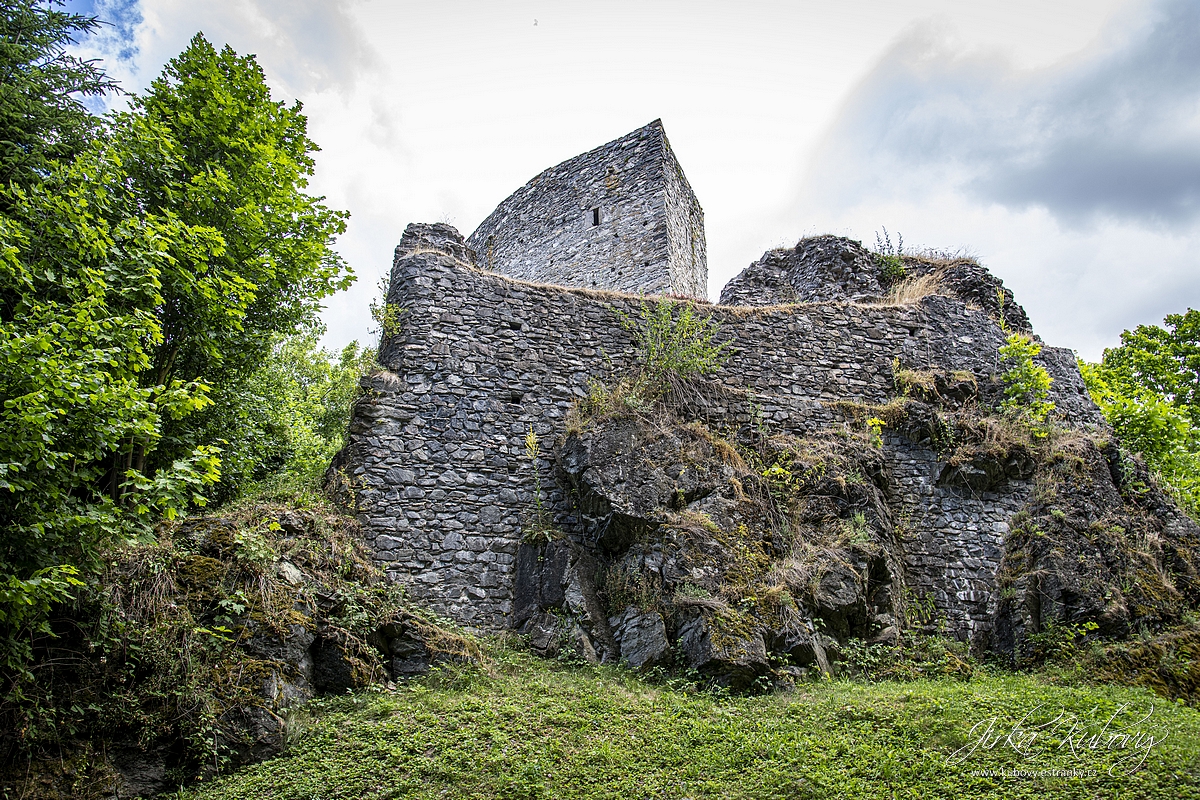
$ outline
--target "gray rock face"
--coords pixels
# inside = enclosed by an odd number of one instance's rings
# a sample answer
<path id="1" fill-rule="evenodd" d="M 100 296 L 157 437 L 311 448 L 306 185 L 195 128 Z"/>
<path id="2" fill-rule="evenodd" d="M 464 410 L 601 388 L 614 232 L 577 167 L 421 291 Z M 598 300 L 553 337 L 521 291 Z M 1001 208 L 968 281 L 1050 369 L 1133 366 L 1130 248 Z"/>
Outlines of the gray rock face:
<path id="1" fill-rule="evenodd" d="M 119 776 L 115 794 L 120 797 L 127 798 L 154 797 L 172 788 L 171 783 L 168 778 L 166 766 L 169 754 L 159 751 L 145 751 L 134 748 L 120 748 L 110 755 L 111 764 Z"/>
<path id="2" fill-rule="evenodd" d="M 829 660 L 827 656 L 823 637 L 808 633 L 801 633 L 784 641 L 782 649 L 786 652 L 796 666 L 815 669 L 819 674 L 830 674 Z"/>
<path id="3" fill-rule="evenodd" d="M 420 627 L 411 620 L 399 620 L 383 627 L 376 633 L 373 644 L 389 659 L 388 664 L 392 677 L 399 679 L 409 678 L 426 673 L 438 658 L 431 650 Z"/>
<path id="4" fill-rule="evenodd" d="M 620 661 L 634 668 L 657 665 L 668 655 L 670 647 L 665 623 L 662 616 L 657 612 L 643 612 L 635 606 L 628 606 L 623 614 L 610 618 L 609 623 L 620 650 Z"/>
<path id="5" fill-rule="evenodd" d="M 687 665 L 705 675 L 713 677 L 736 688 L 745 688 L 757 677 L 767 674 L 770 668 L 766 647 L 760 634 L 732 639 L 723 639 L 717 634 L 709 620 L 703 617 L 697 617 L 683 626 L 679 634 L 679 644 Z"/>
<path id="6" fill-rule="evenodd" d="M 722 305 L 761 306 L 818 302 L 878 302 L 888 291 L 891 284 L 878 257 L 855 241 L 831 235 L 803 238 L 794 248 L 771 250 L 723 287 L 720 300 Z M 996 322 L 1003 318 L 1009 330 L 1032 331 L 1028 317 L 1011 292 L 982 266 L 969 259 L 930 260 L 907 256 L 901 258 L 907 279 L 935 273 L 939 276 L 940 291 L 982 310 Z"/>
<path id="7" fill-rule="evenodd" d="M 707 296 L 706 248 L 702 210 L 666 138 L 661 122 L 656 120 L 640 129 L 543 172 L 500 204 L 467 239 L 481 267 L 519 279 L 543 283 L 630 292 L 665 293 L 702 298 Z"/>
<path id="8" fill-rule="evenodd" d="M 562 633 L 559 619 L 553 615 L 545 612 L 541 612 L 529 620 L 525 627 L 525 631 L 530 637 L 530 647 L 537 654 L 548 657 L 552 657 L 557 655 L 561 647 Z"/>
<path id="9" fill-rule="evenodd" d="M 1200 606 L 1200 527 L 1171 502 L 1150 478 L 1144 464 L 1124 454 L 1111 442 L 1102 448 L 1091 440 L 1082 438 L 1067 444 L 1045 478 L 1056 485 L 1052 493 L 1035 498 L 1013 520 L 1001 568 L 1000 593 L 991 647 L 1021 659 L 1035 655 L 1033 636 L 1055 626 L 1064 628 L 1088 622 L 1096 624 L 1101 635 L 1120 638 L 1138 631 L 1158 631 L 1176 621 L 1183 610 Z"/>
<path id="10" fill-rule="evenodd" d="M 730 446 L 697 421 L 686 425 L 665 418 L 618 418 L 602 421 L 583 433 L 570 433 L 557 449 L 559 469 L 578 510 L 572 547 L 604 568 L 573 572 L 594 575 L 594 592 L 609 612 L 603 621 L 589 607 L 575 608 L 583 628 L 596 634 L 608 625 L 622 660 L 636 667 L 671 661 L 729 685 L 744 686 L 771 672 L 772 657 L 783 663 L 794 648 L 796 665 L 827 672 L 826 645 L 812 635 L 816 623 L 836 635 L 866 637 L 895 623 L 893 578 L 902 569 L 897 545 L 890 537 L 889 513 L 874 482 L 845 483 L 842 473 L 883 476 L 875 456 L 847 450 L 845 459 L 831 454 L 843 445 L 828 441 L 831 451 L 810 465 L 787 461 L 795 471 L 819 476 L 785 503 L 802 502 L 805 510 L 792 511 L 798 541 L 786 541 L 771 517 L 784 511 L 761 476 L 746 467 Z M 863 521 L 862 540 L 848 544 L 836 542 L 856 512 Z M 819 654 L 805 655 L 804 646 L 817 647 Z M 628 532 L 620 536 L 610 535 L 617 526 Z"/>
<path id="11" fill-rule="evenodd" d="M 767 306 L 806 302 L 859 302 L 875 300 L 885 293 L 875 256 L 857 242 L 841 237 L 826 235 L 803 239 L 794 249 L 771 250 L 744 270 L 723 288 L 720 301 L 724 305 Z"/>
<path id="12" fill-rule="evenodd" d="M 847 563 L 834 563 L 827 565 L 819 575 L 813 595 L 813 603 L 816 613 L 831 626 L 844 633 L 867 630 L 866 622 L 867 616 L 864 576 Z"/>

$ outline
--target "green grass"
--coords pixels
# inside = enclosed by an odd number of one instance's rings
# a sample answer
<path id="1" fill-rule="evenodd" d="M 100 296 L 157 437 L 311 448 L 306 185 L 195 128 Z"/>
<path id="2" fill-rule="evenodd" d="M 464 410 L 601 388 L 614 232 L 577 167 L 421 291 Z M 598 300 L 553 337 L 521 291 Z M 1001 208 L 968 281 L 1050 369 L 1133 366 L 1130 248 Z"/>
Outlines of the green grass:
<path id="1" fill-rule="evenodd" d="M 614 668 L 554 665 L 514 651 L 494 647 L 489 665 L 448 668 L 398 689 L 316 701 L 308 706 L 289 754 L 181 793 L 188 800 L 383 798 L 965 798 L 1200 798 L 1200 712 L 1135 688 L 1053 686 L 1029 676 L 995 675 L 971 679 L 867 684 L 839 681 L 800 685 L 793 693 L 754 697 L 734 697 L 689 690 L 683 683 L 658 684 Z M 1117 711 L 1120 723 L 1150 717 L 1131 729 L 1166 739 L 1140 751 L 1089 747 L 1089 739 Z M 987 770 L 1080 770 L 1084 776 L 988 777 L 977 773 Z M 956 761 L 951 754 L 975 741 L 992 717 L 999 740 Z M 1017 753 L 1005 738 L 1025 714 L 1023 751 Z M 1029 741 L 1034 725 L 1050 721 L 1064 713 L 1058 728 L 1044 727 Z M 1098 743 L 1106 744 L 1116 725 L 1110 724 Z M 1074 720 L 1087 730 L 1067 735 Z"/>

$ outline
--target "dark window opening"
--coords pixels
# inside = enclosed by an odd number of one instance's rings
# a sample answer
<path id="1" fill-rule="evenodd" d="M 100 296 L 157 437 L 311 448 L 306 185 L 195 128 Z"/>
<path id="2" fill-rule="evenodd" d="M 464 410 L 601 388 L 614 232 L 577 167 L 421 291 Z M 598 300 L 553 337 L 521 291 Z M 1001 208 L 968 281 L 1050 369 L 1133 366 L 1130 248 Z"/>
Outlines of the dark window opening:
<path id="1" fill-rule="evenodd" d="M 592 211 L 592 226 L 600 226 L 600 209 L 595 207 Z"/>

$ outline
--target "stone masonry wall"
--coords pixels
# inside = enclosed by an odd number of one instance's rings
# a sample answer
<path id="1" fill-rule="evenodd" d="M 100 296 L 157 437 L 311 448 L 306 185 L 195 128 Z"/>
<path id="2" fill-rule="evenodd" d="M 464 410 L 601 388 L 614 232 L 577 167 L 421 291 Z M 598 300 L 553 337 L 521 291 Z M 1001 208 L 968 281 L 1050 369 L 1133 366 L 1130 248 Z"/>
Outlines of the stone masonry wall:
<path id="1" fill-rule="evenodd" d="M 634 367 L 633 342 L 614 311 L 636 316 L 642 300 L 635 296 L 526 283 L 479 271 L 456 231 L 447 225 L 410 225 L 396 253 L 388 300 L 403 309 L 399 326 L 380 346 L 385 370 L 366 380 L 368 393 L 356 406 L 343 467 L 356 489 L 359 515 L 376 553 L 392 577 L 407 584 L 413 596 L 470 626 L 502 629 L 512 608 L 514 571 L 522 528 L 533 512 L 538 481 L 543 504 L 568 531 L 574 518 L 545 458 L 534 465 L 525 453 L 525 438 L 532 429 L 548 452 L 574 400 L 586 395 L 589 380 L 608 380 Z M 764 422 L 774 430 L 802 435 L 843 421 L 833 401 L 885 402 L 893 392 L 892 359 L 908 367 L 995 373 L 1002 332 L 985 313 L 954 298 L 933 296 L 909 307 L 819 303 L 763 308 L 705 306 L 731 341 L 733 356 L 716 377 L 728 386 L 755 392 Z M 885 451 L 894 479 L 911 584 L 931 593 L 959 635 L 972 636 L 988 625 L 992 582 L 1008 517 L 1024 502 L 1029 485 L 1018 480 L 984 496 L 936 482 L 944 466 L 934 453 L 891 436 Z M 1052 351 L 1044 362 L 1055 378 L 1052 397 L 1075 425 L 1097 423 L 1099 413 L 1081 397 L 1082 384 L 1073 362 Z"/>
<path id="2" fill-rule="evenodd" d="M 707 298 L 707 255 L 703 211 L 690 185 L 669 144 L 664 138 L 664 180 L 668 250 L 668 264 L 672 293 L 699 298 Z"/>
<path id="3" fill-rule="evenodd" d="M 656 120 L 643 128 L 543 172 L 501 203 L 467 239 L 482 268 L 520 279 L 566 286 L 617 290 L 632 293 L 671 293 L 706 297 L 707 272 L 702 211 L 669 147 L 661 122 Z"/>

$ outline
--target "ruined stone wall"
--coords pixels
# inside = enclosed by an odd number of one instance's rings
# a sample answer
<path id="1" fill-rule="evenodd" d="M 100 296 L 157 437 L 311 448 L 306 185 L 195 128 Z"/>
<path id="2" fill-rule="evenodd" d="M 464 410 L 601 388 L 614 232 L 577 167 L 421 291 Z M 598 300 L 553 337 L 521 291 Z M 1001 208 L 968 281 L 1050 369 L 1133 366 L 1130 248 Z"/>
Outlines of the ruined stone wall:
<path id="1" fill-rule="evenodd" d="M 381 345 L 381 361 L 387 370 L 368 379 L 368 392 L 356 407 L 342 469 L 355 488 L 361 522 L 388 574 L 408 585 L 413 596 L 463 623 L 483 628 L 503 628 L 512 609 L 514 572 L 523 526 L 532 518 L 539 479 L 544 508 L 567 530 L 574 521 L 546 457 L 533 464 L 526 454 L 526 435 L 533 430 L 547 452 L 574 400 L 586 396 L 589 380 L 610 380 L 634 367 L 634 343 L 615 311 L 636 316 L 642 300 L 634 296 L 526 283 L 477 270 L 456 231 L 446 225 L 410 226 L 397 249 L 388 301 L 402 308 L 399 327 Z M 835 401 L 884 403 L 893 395 L 893 359 L 908 367 L 995 373 L 1003 334 L 987 314 L 955 298 L 933 296 L 915 305 L 890 307 L 831 302 L 767 308 L 707 307 L 731 342 L 733 356 L 716 377 L 726 385 L 755 393 L 763 422 L 774 431 L 803 434 L 843 423 Z M 940 609 L 963 636 L 986 626 L 992 584 L 1007 516 L 1022 504 L 1029 487 L 1019 479 L 984 494 L 937 483 L 944 467 L 934 452 L 889 436 L 885 454 L 897 485 L 895 514 L 902 519 L 911 585 L 935 592 Z M 1048 348 L 1044 362 L 1055 378 L 1052 398 L 1073 424 L 1097 424 L 1101 417 L 1087 398 L 1073 360 Z"/>
<path id="2" fill-rule="evenodd" d="M 543 172 L 501 203 L 467 239 L 481 267 L 519 279 L 565 286 L 617 290 L 632 293 L 671 293 L 706 297 L 707 272 L 702 211 L 671 150 L 660 121 L 656 122 Z"/>
<path id="3" fill-rule="evenodd" d="M 888 436 L 884 448 L 894 494 L 895 523 L 904 551 L 910 603 L 926 604 L 931 600 L 939 613 L 945 615 L 948 628 L 971 642 L 981 633 L 989 630 L 998 599 L 994 590 L 996 570 L 1004 554 L 1003 545 L 1011 517 L 1025 505 L 1033 488 L 1030 480 L 1010 480 L 998 491 L 978 491 L 938 485 L 946 465 L 933 450 L 914 445 L 902 437 Z"/>

